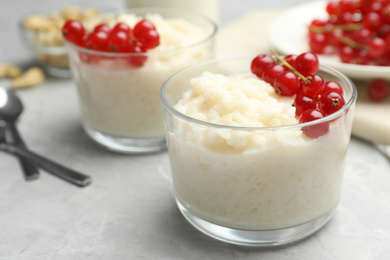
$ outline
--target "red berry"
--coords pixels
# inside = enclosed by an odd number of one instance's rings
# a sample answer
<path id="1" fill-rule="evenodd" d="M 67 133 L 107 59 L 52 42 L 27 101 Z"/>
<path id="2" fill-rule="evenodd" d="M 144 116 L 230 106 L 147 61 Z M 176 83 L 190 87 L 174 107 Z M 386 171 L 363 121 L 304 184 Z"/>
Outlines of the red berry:
<path id="1" fill-rule="evenodd" d="M 330 15 L 334 15 L 339 13 L 339 2 L 335 1 L 332 1 L 328 2 L 328 3 L 326 7 L 326 12 Z"/>
<path id="2" fill-rule="evenodd" d="M 328 41 L 324 33 L 314 33 L 309 39 L 309 45 L 312 52 L 320 54 L 324 53 L 326 47 L 328 43 Z"/>
<path id="3" fill-rule="evenodd" d="M 339 94 L 335 92 L 327 92 L 323 94 L 322 94 L 318 102 L 319 108 L 325 115 L 329 115 L 337 111 L 343 107 L 345 103 L 345 101 L 343 97 Z"/>
<path id="4" fill-rule="evenodd" d="M 336 82 L 332 81 L 327 81 L 326 83 L 325 81 L 323 93 L 330 92 L 335 92 L 343 96 L 343 90 L 341 86 Z"/>
<path id="5" fill-rule="evenodd" d="M 139 67 L 142 66 L 147 59 L 147 56 L 140 54 L 144 52 L 144 50 L 140 47 L 134 44 L 130 44 L 129 49 L 130 55 L 125 57 L 125 58 L 129 64 L 135 67 Z M 137 53 L 141 53 L 138 55 L 133 55 Z"/>
<path id="6" fill-rule="evenodd" d="M 364 50 L 356 50 L 355 53 L 355 58 L 356 59 L 352 60 L 352 63 L 363 65 L 365 65 L 369 64 L 370 60 L 370 56 L 368 51 L 363 49 Z"/>
<path id="7" fill-rule="evenodd" d="M 384 55 L 386 51 L 385 41 L 382 38 L 376 37 L 369 42 L 369 49 L 368 54 L 369 56 L 374 58 L 378 58 Z"/>
<path id="8" fill-rule="evenodd" d="M 90 34 L 87 41 L 87 47 L 90 49 L 98 51 L 108 51 L 108 34 L 104 31 L 98 31 Z"/>
<path id="9" fill-rule="evenodd" d="M 319 67 L 319 63 L 317 55 L 313 53 L 309 52 L 305 53 L 303 53 L 299 55 L 296 59 L 296 68 L 298 72 L 305 76 L 305 77 L 316 73 Z"/>
<path id="10" fill-rule="evenodd" d="M 382 23 L 382 19 L 380 15 L 378 13 L 374 12 L 369 12 L 371 13 L 366 14 L 363 19 L 362 22 L 364 27 L 373 32 L 377 31 L 380 27 Z"/>
<path id="11" fill-rule="evenodd" d="M 384 38 L 385 42 L 386 50 L 388 52 L 390 52 L 390 35 L 388 35 Z"/>
<path id="12" fill-rule="evenodd" d="M 389 94 L 390 88 L 386 81 L 383 79 L 375 79 L 368 85 L 367 92 L 370 99 L 376 102 L 379 102 L 385 100 Z"/>
<path id="13" fill-rule="evenodd" d="M 327 22 L 319 19 L 315 19 L 309 24 L 313 26 L 318 26 L 322 27 L 327 25 Z"/>
<path id="14" fill-rule="evenodd" d="M 349 38 L 359 43 L 365 44 L 369 42 L 369 41 L 372 37 L 372 32 L 369 30 L 365 28 L 362 28 L 362 29 L 355 31 L 354 31 L 349 34 Z"/>
<path id="15" fill-rule="evenodd" d="M 254 58 L 251 63 L 251 69 L 252 73 L 256 75 L 257 77 L 262 78 L 262 76 L 265 70 L 273 65 L 277 64 L 276 63 L 274 59 L 269 55 L 261 54 Z"/>
<path id="16" fill-rule="evenodd" d="M 382 24 L 378 31 L 377 32 L 377 36 L 382 38 L 382 39 L 386 37 L 386 36 L 390 34 L 390 25 L 388 24 Z"/>
<path id="17" fill-rule="evenodd" d="M 74 20 L 68 20 L 64 25 L 62 28 L 62 33 L 65 39 L 71 42 L 75 43 L 80 41 L 84 35 L 85 34 L 85 30 L 83 25 L 80 21 Z"/>
<path id="18" fill-rule="evenodd" d="M 303 133 L 307 136 L 314 139 L 324 135 L 329 131 L 329 122 L 323 122 L 323 123 L 307 126 L 302 128 Z M 305 111 L 300 115 L 299 119 L 299 123 L 304 123 L 313 121 L 319 119 L 323 118 L 325 115 L 320 111 L 313 109 L 309 109 Z"/>
<path id="19" fill-rule="evenodd" d="M 111 28 L 106 24 L 100 24 L 96 26 L 95 27 L 93 31 L 93 32 L 102 31 L 107 32 L 105 33 L 110 34 L 111 30 Z"/>
<path id="20" fill-rule="evenodd" d="M 341 11 L 342 14 L 347 12 L 351 12 L 354 11 L 354 0 L 341 0 L 339 3 Z"/>
<path id="21" fill-rule="evenodd" d="M 372 12 L 376 13 L 380 13 L 381 9 L 383 8 L 383 4 L 379 1 L 375 1 L 368 0 L 365 4 L 361 9 L 363 10 L 361 10 L 364 15 L 368 15 L 367 14 Z"/>
<path id="22" fill-rule="evenodd" d="M 109 37 L 108 42 L 108 46 L 110 51 L 115 52 L 123 53 L 128 51 L 130 45 L 129 41 L 129 37 L 126 32 L 122 31 L 117 31 L 113 30 Z"/>
<path id="23" fill-rule="evenodd" d="M 138 38 L 139 42 L 142 46 L 143 48 L 148 49 L 152 49 L 158 46 L 159 44 L 160 39 L 159 35 L 156 30 L 150 30 L 145 32 L 140 36 Z"/>
<path id="24" fill-rule="evenodd" d="M 382 8 L 381 13 L 382 18 L 385 23 L 390 24 L 390 4 L 386 5 L 386 6 Z"/>
<path id="25" fill-rule="evenodd" d="M 318 96 L 323 92 L 324 88 L 324 81 L 322 77 L 318 75 L 315 74 L 308 77 L 307 76 L 307 81 L 305 82 L 301 80 L 300 83 L 302 88 L 305 95 L 314 99 L 314 100 L 318 100 Z"/>
<path id="26" fill-rule="evenodd" d="M 296 94 L 298 92 L 299 88 L 299 81 L 298 76 L 294 73 L 290 71 L 284 71 L 277 76 L 274 82 L 274 87 L 277 93 L 283 96 L 292 96 Z"/>
<path id="27" fill-rule="evenodd" d="M 339 18 L 340 22 L 343 24 L 349 23 L 353 23 L 354 21 L 354 14 L 351 12 L 343 12 Z"/>
<path id="28" fill-rule="evenodd" d="M 297 98 L 296 96 L 294 103 L 294 107 L 296 108 L 295 114 L 299 117 L 305 110 L 311 109 L 315 109 L 316 107 L 316 101 L 313 99 L 302 94 L 297 94 Z"/>
<path id="29" fill-rule="evenodd" d="M 348 46 L 345 46 L 340 49 L 339 54 L 340 60 L 345 63 L 351 63 L 355 60 L 356 56 L 356 54 L 352 48 Z"/>
<path id="30" fill-rule="evenodd" d="M 126 34 L 129 38 L 131 34 L 131 29 L 127 24 L 123 23 L 117 23 L 114 27 L 112 31 L 113 32 L 118 32 L 120 31 L 126 33 Z"/>
<path id="31" fill-rule="evenodd" d="M 285 67 L 281 65 L 277 64 L 276 65 L 272 65 L 272 66 L 267 68 L 264 72 L 261 78 L 266 82 L 270 84 L 270 85 L 274 87 L 274 82 L 277 76 L 284 71 L 285 71 Z"/>
<path id="32" fill-rule="evenodd" d="M 152 22 L 149 21 L 145 19 L 140 21 L 135 25 L 133 32 L 133 35 L 137 38 L 141 37 L 145 32 L 152 30 L 156 30 L 156 29 Z"/>
<path id="33" fill-rule="evenodd" d="M 87 48 L 87 43 L 89 38 L 89 34 L 84 34 L 84 36 L 76 42 L 77 45 L 83 48 Z"/>
<path id="34" fill-rule="evenodd" d="M 331 25 L 336 25 L 340 24 L 340 20 L 338 15 L 330 15 L 328 20 Z"/>
<path id="35" fill-rule="evenodd" d="M 284 60 L 293 67 L 295 68 L 296 64 L 296 59 L 298 55 L 292 54 L 286 56 L 285 55 Z"/>
<path id="36" fill-rule="evenodd" d="M 337 50 L 343 47 L 344 45 L 344 44 L 341 40 L 340 42 L 340 37 L 344 36 L 344 35 L 343 31 L 339 30 L 335 30 L 326 34 L 328 41 L 328 45 L 332 47 Z"/>

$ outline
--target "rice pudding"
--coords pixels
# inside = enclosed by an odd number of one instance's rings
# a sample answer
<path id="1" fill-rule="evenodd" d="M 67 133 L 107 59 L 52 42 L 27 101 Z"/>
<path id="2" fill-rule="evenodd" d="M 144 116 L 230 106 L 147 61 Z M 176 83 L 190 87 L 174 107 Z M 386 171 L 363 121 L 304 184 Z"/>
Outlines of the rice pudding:
<path id="1" fill-rule="evenodd" d="M 278 96 L 272 86 L 250 74 L 234 76 L 228 76 L 206 72 L 200 76 L 191 80 L 192 89 L 186 92 L 173 108 L 179 112 L 197 120 L 227 127 L 208 126 L 176 118 L 167 124 L 168 147 L 174 187 L 177 201 L 192 214 L 211 223 L 226 227 L 245 230 L 271 230 L 287 228 L 308 222 L 334 210 L 339 200 L 342 182 L 345 159 L 351 128 L 352 114 L 350 110 L 345 116 L 333 120 L 328 133 L 316 139 L 309 138 L 303 134 L 295 116 L 295 109 L 292 105 L 294 98 Z"/>
<path id="2" fill-rule="evenodd" d="M 180 69 L 200 61 L 208 60 L 214 57 L 214 42 L 215 26 L 208 21 L 197 24 L 197 19 L 182 19 L 163 12 L 161 15 L 156 13 L 136 14 L 120 14 L 106 17 L 105 22 L 110 25 L 120 22 L 128 24 L 131 28 L 142 19 L 147 19 L 153 23 L 160 37 L 160 42 L 159 46 L 144 53 L 137 55 L 133 53 L 128 54 L 103 52 L 93 52 L 72 46 L 70 53 L 70 58 L 72 70 L 77 85 L 83 122 L 85 127 L 101 134 L 115 138 L 135 140 L 140 140 L 141 146 L 143 141 L 154 140 L 163 142 L 165 138 L 162 110 L 159 99 L 159 91 L 164 81 Z M 132 66 L 125 60 L 143 56 L 146 60 L 142 66 Z M 91 27 L 100 21 L 91 20 L 86 22 L 85 27 Z M 83 51 L 92 58 L 84 60 Z M 94 59 L 94 55 L 99 57 L 100 59 Z"/>

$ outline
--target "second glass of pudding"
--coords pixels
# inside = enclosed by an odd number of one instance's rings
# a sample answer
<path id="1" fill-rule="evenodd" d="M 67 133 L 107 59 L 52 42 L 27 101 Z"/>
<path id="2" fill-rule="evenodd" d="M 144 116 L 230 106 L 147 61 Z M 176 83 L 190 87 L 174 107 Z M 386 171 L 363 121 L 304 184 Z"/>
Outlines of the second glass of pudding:
<path id="1" fill-rule="evenodd" d="M 216 24 L 211 20 L 203 16 L 189 13 L 179 10 L 159 8 L 141 8 L 117 11 L 105 14 L 83 21 L 87 31 L 92 31 L 95 25 L 105 23 L 112 27 L 119 22 L 124 22 L 132 28 L 139 20 L 146 19 L 153 23 L 160 37 L 160 44 L 155 48 L 142 53 L 120 53 L 93 51 L 67 42 L 71 70 L 77 86 L 83 126 L 87 134 L 99 144 L 111 150 L 126 153 L 145 153 L 158 151 L 166 149 L 163 115 L 159 97 L 159 92 L 163 82 L 180 69 L 199 62 L 209 60 L 214 57 L 214 42 L 217 29 Z M 141 65 L 136 65 L 140 59 L 145 62 Z"/>
<path id="2" fill-rule="evenodd" d="M 193 66 L 174 75 L 165 83 L 161 91 L 161 98 L 165 113 L 168 149 L 176 201 L 181 212 L 189 222 L 199 230 L 212 237 L 230 243 L 249 246 L 272 246 L 290 243 L 308 236 L 316 231 L 328 222 L 337 207 L 341 193 L 345 160 L 350 138 L 354 107 L 356 99 L 356 89 L 350 80 L 335 70 L 321 66 L 317 73 L 327 81 L 336 81 L 342 86 L 346 104 L 338 111 L 321 119 L 299 124 L 295 116 L 295 109 L 292 105 L 294 98 L 280 96 L 269 84 L 259 79 L 249 71 L 252 58 L 237 58 L 210 62 Z M 316 138 L 306 136 L 305 131 L 321 130 L 330 127 Z"/>

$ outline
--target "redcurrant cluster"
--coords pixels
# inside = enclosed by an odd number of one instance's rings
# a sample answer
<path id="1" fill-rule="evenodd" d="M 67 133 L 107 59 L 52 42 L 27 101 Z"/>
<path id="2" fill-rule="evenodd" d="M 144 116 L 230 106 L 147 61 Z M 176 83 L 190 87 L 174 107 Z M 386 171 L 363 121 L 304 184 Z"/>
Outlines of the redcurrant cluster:
<path id="1" fill-rule="evenodd" d="M 104 52 L 127 53 L 143 53 L 158 46 L 159 44 L 160 38 L 153 23 L 145 19 L 138 22 L 132 30 L 126 23 L 117 23 L 112 29 L 106 24 L 100 24 L 95 27 L 92 32 L 87 33 L 83 25 L 80 21 L 72 20 L 67 21 L 62 28 L 62 32 L 66 40 L 84 48 L 92 50 Z M 140 66 L 146 61 L 146 56 L 141 55 L 129 58 L 129 63 L 135 66 Z"/>
<path id="2" fill-rule="evenodd" d="M 279 94 L 283 96 L 295 96 L 294 105 L 296 109 L 296 115 L 301 123 L 312 121 L 334 113 L 343 107 L 345 103 L 343 96 L 343 89 L 337 82 L 331 81 L 325 82 L 323 78 L 319 75 L 315 74 L 319 67 L 319 62 L 317 56 L 313 53 L 308 52 L 297 55 L 288 55 L 282 58 L 277 54 L 273 52 L 273 56 L 263 54 L 259 55 L 252 60 L 251 67 L 251 72 L 261 79 L 269 83 L 275 90 Z M 327 133 L 329 129 L 329 122 L 311 126 L 304 128 L 304 133 L 311 138 L 317 138 Z"/>
<path id="3" fill-rule="evenodd" d="M 317 19 L 313 20 L 309 27 L 309 44 L 312 51 L 318 54 L 337 54 L 342 62 L 363 65 L 371 65 L 386 66 L 390 65 L 390 0 L 342 0 L 338 1 L 332 1 L 327 4 L 326 9 L 328 15 L 328 19 L 324 21 Z"/>

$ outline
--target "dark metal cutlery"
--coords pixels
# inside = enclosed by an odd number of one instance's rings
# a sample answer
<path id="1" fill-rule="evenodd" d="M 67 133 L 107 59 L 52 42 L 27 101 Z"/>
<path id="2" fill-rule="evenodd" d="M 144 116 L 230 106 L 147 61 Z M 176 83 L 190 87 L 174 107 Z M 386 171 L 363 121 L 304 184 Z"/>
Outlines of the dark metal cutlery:
<path id="1" fill-rule="evenodd" d="M 21 163 L 26 180 L 30 180 L 38 178 L 39 174 L 37 166 L 58 177 L 71 183 L 81 187 L 88 186 L 91 182 L 90 176 L 85 175 L 61 165 L 33 152 L 28 149 L 27 148 L 18 132 L 15 122 L 23 110 L 23 105 L 19 98 L 14 94 L 12 90 L 0 88 L 0 150 L 16 155 Z"/>
<path id="2" fill-rule="evenodd" d="M 10 134 L 7 138 L 7 142 L 21 148 L 26 148 L 26 147 L 18 131 L 15 123 L 17 119 L 23 110 L 23 106 L 20 100 L 11 90 L 0 88 L 0 120 L 7 122 L 6 127 Z M 20 156 L 19 161 L 21 166 L 26 180 L 33 180 L 39 178 L 39 172 L 37 167 L 34 162 L 31 161 Z"/>
<path id="3" fill-rule="evenodd" d="M 91 177 L 78 172 L 68 168 L 48 159 L 29 150 L 6 142 L 5 130 L 6 130 L 4 126 L 0 127 L 0 150 L 16 155 L 26 160 L 29 160 L 35 163 L 40 167 L 55 176 L 81 187 L 85 187 L 91 183 Z"/>

